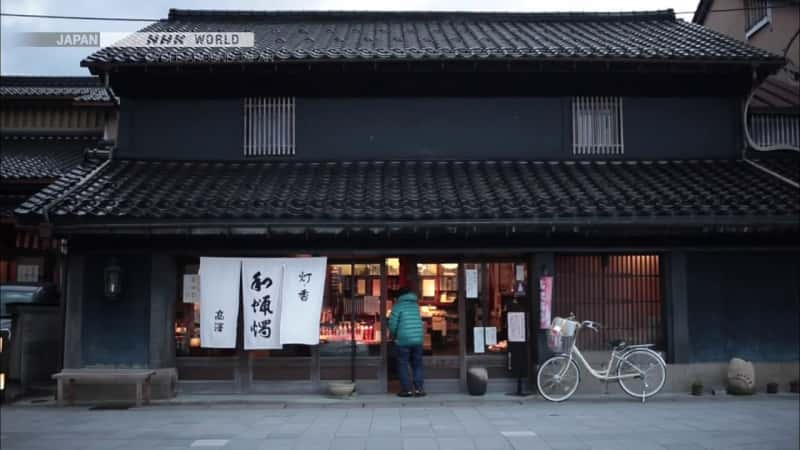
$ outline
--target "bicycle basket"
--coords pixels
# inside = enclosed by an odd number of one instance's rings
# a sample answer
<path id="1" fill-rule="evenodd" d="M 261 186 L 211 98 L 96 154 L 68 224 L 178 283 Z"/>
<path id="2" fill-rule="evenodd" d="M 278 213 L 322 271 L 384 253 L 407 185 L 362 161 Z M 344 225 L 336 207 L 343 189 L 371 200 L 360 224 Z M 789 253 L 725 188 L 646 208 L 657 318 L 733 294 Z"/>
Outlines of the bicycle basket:
<path id="1" fill-rule="evenodd" d="M 556 353 L 569 353 L 575 340 L 575 336 L 567 336 L 555 335 L 551 333 L 548 337 L 548 346 L 550 350 Z"/>
<path id="2" fill-rule="evenodd" d="M 573 345 L 575 338 L 575 332 L 577 328 L 577 323 L 571 320 L 558 317 L 553 319 L 548 336 L 548 346 L 553 352 L 560 353 L 566 353 L 570 351 Z"/>

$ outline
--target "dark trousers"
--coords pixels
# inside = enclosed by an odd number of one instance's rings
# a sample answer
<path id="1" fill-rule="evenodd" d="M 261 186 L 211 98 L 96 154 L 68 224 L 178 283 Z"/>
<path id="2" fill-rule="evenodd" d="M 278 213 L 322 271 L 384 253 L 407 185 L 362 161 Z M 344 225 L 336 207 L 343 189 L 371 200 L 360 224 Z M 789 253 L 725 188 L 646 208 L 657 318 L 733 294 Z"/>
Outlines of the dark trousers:
<path id="1" fill-rule="evenodd" d="M 413 388 L 419 390 L 424 390 L 423 349 L 422 345 L 410 346 L 400 346 L 396 346 L 397 372 L 403 391 L 408 392 L 412 391 L 412 384 L 409 375 L 409 363 L 410 363 L 413 375 Z"/>

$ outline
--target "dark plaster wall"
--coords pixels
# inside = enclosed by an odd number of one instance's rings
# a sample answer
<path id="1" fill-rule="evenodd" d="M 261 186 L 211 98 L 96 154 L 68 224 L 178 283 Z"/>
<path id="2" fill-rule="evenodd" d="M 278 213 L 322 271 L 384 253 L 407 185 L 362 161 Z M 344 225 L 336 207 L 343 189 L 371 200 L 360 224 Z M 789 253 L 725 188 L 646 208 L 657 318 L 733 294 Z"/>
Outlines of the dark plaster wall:
<path id="1" fill-rule="evenodd" d="M 295 160 L 416 159 L 573 159 L 570 97 L 561 96 L 509 97 L 462 97 L 298 97 L 296 101 L 296 153 Z M 242 160 L 243 128 L 243 110 L 241 97 L 193 99 L 138 98 L 122 99 L 119 156 L 125 158 L 217 160 Z M 625 159 L 718 158 L 735 157 L 740 149 L 736 97 L 623 97 Z"/>
<path id="2" fill-rule="evenodd" d="M 87 256 L 84 281 L 82 312 L 82 362 L 83 366 L 98 365 L 130 366 L 147 367 L 149 362 L 150 322 L 150 284 L 151 270 L 150 255 L 126 255 L 117 259 L 119 265 L 123 270 L 122 297 L 114 301 L 104 298 L 103 272 L 110 260 L 108 256 L 100 255 Z"/>
<path id="3" fill-rule="evenodd" d="M 734 356 L 754 361 L 791 361 L 800 359 L 800 252 L 753 252 L 748 253 L 691 253 L 687 255 L 688 317 L 689 330 L 690 362 L 710 362 L 727 361 Z"/>

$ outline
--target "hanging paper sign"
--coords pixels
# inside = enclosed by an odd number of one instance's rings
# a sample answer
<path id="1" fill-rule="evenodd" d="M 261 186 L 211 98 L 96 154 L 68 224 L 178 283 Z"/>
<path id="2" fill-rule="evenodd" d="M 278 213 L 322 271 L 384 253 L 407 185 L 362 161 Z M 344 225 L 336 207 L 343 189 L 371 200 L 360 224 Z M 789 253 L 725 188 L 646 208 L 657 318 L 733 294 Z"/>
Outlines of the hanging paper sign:
<path id="1" fill-rule="evenodd" d="M 515 267 L 515 280 L 518 281 L 524 281 L 525 277 L 525 266 L 521 264 L 517 264 Z"/>
<path id="2" fill-rule="evenodd" d="M 199 270 L 201 299 L 200 320 L 201 346 L 207 348 L 236 348 L 236 327 L 238 319 L 239 303 L 239 281 L 241 266 L 241 261 L 237 258 L 223 258 L 201 257 Z"/>
<path id="3" fill-rule="evenodd" d="M 507 312 L 508 342 L 526 342 L 525 323 L 525 312 Z"/>
<path id="4" fill-rule="evenodd" d="M 199 275 L 195 274 L 183 274 L 183 303 L 199 303 L 201 297 L 200 294 L 200 280 Z"/>
<path id="5" fill-rule="evenodd" d="M 472 269 L 465 269 L 466 289 L 466 298 L 473 299 L 478 298 L 478 273 L 477 269 L 472 268 Z"/>
<path id="6" fill-rule="evenodd" d="M 550 326 L 551 316 L 552 300 L 553 276 L 544 276 L 540 278 L 540 329 L 548 329 Z"/>
<path id="7" fill-rule="evenodd" d="M 497 327 L 485 327 L 485 345 L 490 346 L 497 345 Z"/>
<path id="8" fill-rule="evenodd" d="M 285 267 L 282 287 L 280 325 L 280 344 L 298 344 L 315 345 L 319 343 L 319 320 L 321 312 L 324 290 L 327 257 L 317 257 L 315 258 L 289 258 L 283 260 Z"/>
<path id="9" fill-rule="evenodd" d="M 282 292 L 281 285 L 283 279 L 284 263 L 288 259 L 276 258 L 244 258 L 242 262 L 242 281 L 244 350 L 265 349 L 281 349 L 280 334 L 281 297 Z"/>
<path id="10" fill-rule="evenodd" d="M 474 350 L 473 348 L 474 353 L 485 353 L 485 334 L 484 327 L 473 327 L 473 332 Z"/>

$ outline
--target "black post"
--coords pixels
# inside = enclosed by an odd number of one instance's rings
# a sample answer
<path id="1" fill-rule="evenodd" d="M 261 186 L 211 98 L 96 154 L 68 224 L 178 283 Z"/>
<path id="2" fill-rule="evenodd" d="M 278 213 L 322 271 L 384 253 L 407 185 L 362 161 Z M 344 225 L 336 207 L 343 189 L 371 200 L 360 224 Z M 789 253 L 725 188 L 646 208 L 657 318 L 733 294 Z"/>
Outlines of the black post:
<path id="1" fill-rule="evenodd" d="M 355 331 L 355 322 L 356 316 L 355 309 L 355 296 L 351 300 L 351 364 L 351 382 L 355 384 L 355 362 L 356 354 Z"/>

